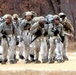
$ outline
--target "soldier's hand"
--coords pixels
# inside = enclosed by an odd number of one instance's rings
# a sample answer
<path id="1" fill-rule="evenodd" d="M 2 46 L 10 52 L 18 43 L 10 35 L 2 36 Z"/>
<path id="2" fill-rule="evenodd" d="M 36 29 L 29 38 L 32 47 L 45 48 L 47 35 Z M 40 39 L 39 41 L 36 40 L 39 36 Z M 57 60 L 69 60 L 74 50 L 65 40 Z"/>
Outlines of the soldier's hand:
<path id="1" fill-rule="evenodd" d="M 39 26 L 38 25 L 37 30 L 41 30 L 41 27 Z"/>
<path id="2" fill-rule="evenodd" d="M 6 35 L 4 33 L 2 37 L 5 38 L 6 38 Z"/>
<path id="3" fill-rule="evenodd" d="M 71 38 L 75 36 L 71 33 L 70 36 Z"/>
<path id="4" fill-rule="evenodd" d="M 59 30 L 55 30 L 54 32 L 54 36 L 57 36 L 59 34 Z"/>
<path id="5" fill-rule="evenodd" d="M 70 40 L 75 36 L 73 34 L 69 34 L 69 38 Z"/>

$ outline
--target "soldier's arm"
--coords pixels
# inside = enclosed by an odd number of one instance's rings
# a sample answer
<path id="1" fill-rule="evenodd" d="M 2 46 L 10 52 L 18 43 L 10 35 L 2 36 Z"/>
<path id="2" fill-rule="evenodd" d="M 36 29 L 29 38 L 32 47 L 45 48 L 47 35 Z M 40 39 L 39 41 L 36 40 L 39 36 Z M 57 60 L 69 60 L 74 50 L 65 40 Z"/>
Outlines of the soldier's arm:
<path id="1" fill-rule="evenodd" d="M 72 24 L 70 20 L 67 21 L 67 22 L 69 26 L 70 30 L 70 33 L 74 33 L 74 29 Z"/>
<path id="2" fill-rule="evenodd" d="M 51 30 L 54 28 L 50 27 L 48 29 L 48 36 L 54 36 L 54 32 Z"/>
<path id="3" fill-rule="evenodd" d="M 20 24 L 20 35 L 22 35 L 24 28 L 24 22 L 23 20 Z"/>
<path id="4" fill-rule="evenodd" d="M 63 25 L 61 27 L 61 36 L 64 36 L 64 32 Z"/>
<path id="5" fill-rule="evenodd" d="M 37 31 L 38 23 L 39 22 L 37 22 L 33 24 L 30 29 L 31 34 L 33 34 Z"/>
<path id="6" fill-rule="evenodd" d="M 4 27 L 3 25 L 5 24 L 1 23 L 0 28 L 0 39 L 3 35 L 3 33 L 2 33 L 4 30 L 3 26 Z"/>

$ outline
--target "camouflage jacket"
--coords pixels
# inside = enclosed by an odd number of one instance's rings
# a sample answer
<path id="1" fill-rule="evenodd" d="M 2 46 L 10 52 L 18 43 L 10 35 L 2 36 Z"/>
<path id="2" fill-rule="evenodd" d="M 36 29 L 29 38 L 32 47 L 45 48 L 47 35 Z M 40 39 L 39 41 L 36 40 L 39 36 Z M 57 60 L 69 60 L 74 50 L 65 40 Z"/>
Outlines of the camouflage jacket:
<path id="1" fill-rule="evenodd" d="M 62 24 L 60 23 L 57 25 L 56 25 L 52 23 L 49 25 L 48 34 L 48 36 L 54 37 L 55 35 L 54 34 L 55 30 L 58 30 L 59 32 L 57 36 L 59 35 L 64 36 L 64 33 Z"/>
<path id="2" fill-rule="evenodd" d="M 72 24 L 70 20 L 66 19 L 65 19 L 60 23 L 62 23 L 64 31 L 68 33 L 74 33 L 74 29 Z"/>

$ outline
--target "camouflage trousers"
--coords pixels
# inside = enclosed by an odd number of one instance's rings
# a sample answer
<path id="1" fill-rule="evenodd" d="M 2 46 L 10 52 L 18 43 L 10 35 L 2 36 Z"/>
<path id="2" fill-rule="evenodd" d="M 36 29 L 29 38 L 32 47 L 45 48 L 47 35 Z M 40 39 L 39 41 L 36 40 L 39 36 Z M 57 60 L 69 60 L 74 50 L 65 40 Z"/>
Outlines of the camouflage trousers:
<path id="1" fill-rule="evenodd" d="M 64 38 L 65 38 L 63 45 L 63 56 L 68 56 L 66 55 L 68 44 L 68 36 L 66 34 Z"/>
<path id="2" fill-rule="evenodd" d="M 3 46 L 3 51 L 2 60 L 3 60 L 7 59 L 7 55 L 9 55 L 9 61 L 13 60 L 14 62 L 14 56 L 16 52 L 15 48 L 16 42 L 15 43 L 15 38 L 11 36 L 12 37 L 8 37 L 6 41 L 6 38 L 2 38 L 1 42 L 2 48 Z"/>

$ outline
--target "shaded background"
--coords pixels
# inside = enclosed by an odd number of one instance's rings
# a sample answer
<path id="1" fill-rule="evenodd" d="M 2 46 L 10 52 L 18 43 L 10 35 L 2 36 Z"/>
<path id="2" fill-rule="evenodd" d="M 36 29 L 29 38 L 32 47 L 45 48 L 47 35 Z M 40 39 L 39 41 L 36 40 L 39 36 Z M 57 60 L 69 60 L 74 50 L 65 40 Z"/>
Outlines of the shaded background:
<path id="1" fill-rule="evenodd" d="M 1 16 L 8 13 L 12 15 L 14 13 L 20 14 L 18 15 L 21 16 L 24 11 L 31 10 L 35 11 L 38 15 L 42 15 L 46 16 L 46 15 L 51 13 L 52 14 L 57 14 L 62 11 L 62 12 L 66 13 L 66 14 L 71 21 L 72 21 L 75 31 L 74 36 L 75 34 L 74 39 L 76 39 L 76 0 L 0 0 L 0 16 Z"/>

